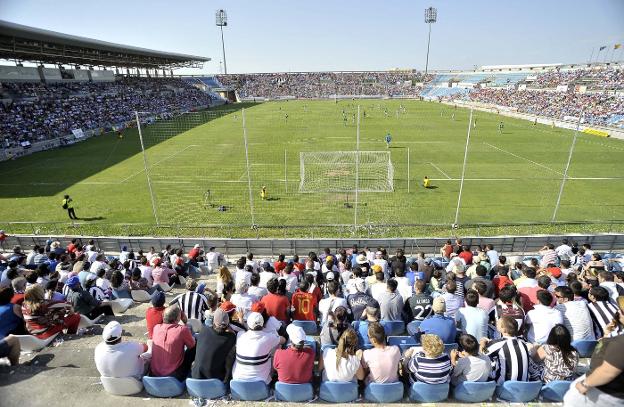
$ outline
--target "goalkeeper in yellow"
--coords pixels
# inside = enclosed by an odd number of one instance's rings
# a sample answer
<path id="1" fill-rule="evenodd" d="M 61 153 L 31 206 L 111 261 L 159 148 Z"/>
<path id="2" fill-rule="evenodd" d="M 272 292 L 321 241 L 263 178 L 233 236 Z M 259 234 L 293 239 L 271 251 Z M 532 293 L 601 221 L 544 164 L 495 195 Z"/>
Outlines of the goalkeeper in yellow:
<path id="1" fill-rule="evenodd" d="M 430 188 L 431 186 L 430 180 L 426 175 L 423 180 L 423 184 L 424 188 Z"/>
<path id="2" fill-rule="evenodd" d="M 267 191 L 266 186 L 262 186 L 260 194 L 261 198 L 263 201 L 267 199 L 268 195 Z"/>

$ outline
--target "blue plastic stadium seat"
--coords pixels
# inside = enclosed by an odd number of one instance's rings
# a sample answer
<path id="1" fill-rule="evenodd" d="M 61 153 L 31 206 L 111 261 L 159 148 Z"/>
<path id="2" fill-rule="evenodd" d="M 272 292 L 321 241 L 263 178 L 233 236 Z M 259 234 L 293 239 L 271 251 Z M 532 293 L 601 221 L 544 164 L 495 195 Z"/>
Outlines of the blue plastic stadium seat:
<path id="1" fill-rule="evenodd" d="M 469 382 L 465 381 L 454 386 L 453 391 L 453 397 L 457 400 L 463 402 L 475 403 L 488 401 L 492 398 L 496 389 L 496 382 L 492 381 L 486 382 Z"/>
<path id="2" fill-rule="evenodd" d="M 267 399 L 269 396 L 269 389 L 264 381 L 253 381 L 231 380 L 230 383 L 230 390 L 232 398 L 236 400 L 249 401 L 258 401 Z"/>
<path id="3" fill-rule="evenodd" d="M 409 335 L 414 336 L 419 330 L 420 324 L 421 326 L 422 321 L 412 321 L 408 323 L 406 329 Z"/>
<path id="4" fill-rule="evenodd" d="M 572 381 L 552 381 L 542 386 L 540 394 L 541 398 L 545 401 L 562 402 L 565 394 L 569 389 Z"/>
<path id="5" fill-rule="evenodd" d="M 410 400 L 423 403 L 433 403 L 445 400 L 448 398 L 449 392 L 449 383 L 441 384 L 431 384 L 416 382 L 410 386 L 409 396 Z"/>
<path id="6" fill-rule="evenodd" d="M 366 386 L 364 395 L 366 400 L 369 401 L 379 403 L 390 403 L 402 400 L 404 395 L 404 387 L 402 382 L 398 382 L 394 383 L 371 383 Z"/>
<path id="7" fill-rule="evenodd" d="M 579 352 L 579 356 L 584 358 L 588 358 L 592 356 L 593 351 L 597 344 L 597 341 L 593 340 L 577 340 L 572 342 L 572 346 Z"/>
<path id="8" fill-rule="evenodd" d="M 457 343 L 454 343 L 450 344 L 444 344 L 445 352 L 445 353 L 449 354 L 451 350 L 456 349 L 458 349 L 458 345 Z"/>
<path id="9" fill-rule="evenodd" d="M 414 346 L 418 345 L 417 341 L 412 337 L 410 336 L 389 336 L 388 339 L 388 345 L 400 346 L 401 345 L 409 345 Z"/>
<path id="10" fill-rule="evenodd" d="M 379 322 L 384 328 L 388 336 L 397 335 L 402 335 L 405 331 L 405 323 L 402 321 L 383 321 L 383 320 Z"/>
<path id="11" fill-rule="evenodd" d="M 337 403 L 345 403 L 355 401 L 358 397 L 358 387 L 356 383 L 352 382 L 322 382 L 320 388 L 319 397 L 322 401 Z"/>
<path id="12" fill-rule="evenodd" d="M 310 383 L 302 384 L 291 384 L 280 382 L 275 383 L 275 398 L 277 401 L 298 402 L 310 401 L 314 399 L 314 393 L 312 385 Z"/>
<path id="13" fill-rule="evenodd" d="M 520 402 L 524 403 L 535 400 L 537 399 L 542 387 L 542 382 L 505 381 L 502 385 L 497 385 L 496 394 L 499 399 L 512 402 Z"/>
<path id="14" fill-rule="evenodd" d="M 304 331 L 306 335 L 317 335 L 318 331 L 318 327 L 315 321 L 314 321 L 293 320 L 292 323 L 293 325 L 301 327 Z"/>
<path id="15" fill-rule="evenodd" d="M 184 392 L 185 388 L 184 383 L 179 381 L 173 377 L 156 377 L 144 376 L 142 379 L 144 387 L 147 393 L 155 397 L 167 398 L 179 396 Z"/>
<path id="16" fill-rule="evenodd" d="M 227 392 L 226 388 L 223 382 L 217 379 L 196 379 L 188 378 L 186 381 L 186 385 L 188 392 L 191 396 L 197 397 L 205 399 L 214 399 L 219 398 L 224 396 Z"/>

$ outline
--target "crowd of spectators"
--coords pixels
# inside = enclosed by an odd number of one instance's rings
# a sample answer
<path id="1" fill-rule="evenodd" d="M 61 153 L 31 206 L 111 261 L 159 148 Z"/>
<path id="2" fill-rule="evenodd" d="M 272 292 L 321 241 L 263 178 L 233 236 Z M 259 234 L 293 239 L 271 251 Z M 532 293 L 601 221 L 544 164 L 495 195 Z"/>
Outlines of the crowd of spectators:
<path id="1" fill-rule="evenodd" d="M 556 70 L 538 74 L 535 80 L 528 83 L 529 87 L 538 88 L 555 88 L 560 85 L 572 85 L 576 84 L 585 85 L 592 90 L 613 90 L 624 89 L 624 69 L 609 67 L 610 68 L 590 69 L 578 69 L 562 71 Z"/>
<path id="2" fill-rule="evenodd" d="M 455 95 L 451 98 L 515 108 L 519 112 L 549 117 L 561 120 L 566 116 L 584 118 L 584 122 L 597 125 L 606 125 L 613 115 L 624 115 L 624 97 L 600 93 L 584 93 L 541 91 L 520 91 L 513 89 L 482 88 L 473 90 L 468 93 Z"/>
<path id="3" fill-rule="evenodd" d="M 566 395 L 565 405 L 620 405 L 624 400 L 624 274 L 619 263 L 606 261 L 586 243 L 581 246 L 564 240 L 557 246 L 547 243 L 531 261 L 511 263 L 491 245 L 472 247 L 448 241 L 436 258 L 421 253 L 409 259 L 400 248 L 392 256 L 382 248 L 325 249 L 321 255 L 311 252 L 306 258 L 280 256 L 276 261 L 256 260 L 251 252 L 228 268 L 225 258 L 212 248 L 206 252 L 197 244 L 188 253 L 171 247 L 135 252 L 124 247 L 117 258 L 106 258 L 91 241 L 84 244 L 75 238 L 66 248 L 52 240 L 26 254 L 19 246 L 0 258 L 3 270 L 0 282 L 0 339 L 0 357 L 8 357 L 14 365 L 20 348 L 13 334 L 26 332 L 44 338 L 64 330 L 75 333 L 79 314 L 110 320 L 103 330 L 103 341 L 95 349 L 95 365 L 103 377 L 171 376 L 183 380 L 189 376 L 197 379 L 242 380 L 299 384 L 316 380 L 368 383 L 461 383 L 467 381 L 574 381 Z M 146 312 L 147 344 L 123 339 L 123 327 L 105 303 L 106 298 L 129 297 L 132 290 L 151 291 L 151 305 Z M 579 354 L 572 342 L 600 340 L 586 374 L 578 377 Z M 415 342 L 405 350 L 387 342 L 399 321 Z M 307 338 L 304 330 L 292 321 L 310 321 L 320 332 L 320 349 Z M 184 282 L 185 291 L 167 302 L 162 286 Z M 201 279 L 201 270 L 218 273 L 215 287 L 209 287 Z"/>
<path id="4" fill-rule="evenodd" d="M 243 98 L 251 97 L 276 98 L 290 96 L 300 98 L 325 98 L 334 95 L 353 95 L 410 96 L 417 97 L 423 87 L 415 84 L 431 80 L 433 75 L 425 76 L 420 72 L 387 71 L 389 72 L 320 72 L 286 73 L 245 74 L 217 75 L 218 80 L 225 86 L 235 88 Z"/>
<path id="5" fill-rule="evenodd" d="M 24 141 L 35 142 L 69 135 L 73 129 L 109 129 L 113 126 L 133 119 L 135 111 L 151 112 L 155 114 L 172 113 L 209 105 L 215 96 L 200 90 L 180 79 L 170 78 L 120 78 L 114 82 L 102 83 L 83 82 L 63 83 L 1 83 L 0 93 L 9 103 L 0 106 L 0 138 L 3 148 L 15 146 Z"/>

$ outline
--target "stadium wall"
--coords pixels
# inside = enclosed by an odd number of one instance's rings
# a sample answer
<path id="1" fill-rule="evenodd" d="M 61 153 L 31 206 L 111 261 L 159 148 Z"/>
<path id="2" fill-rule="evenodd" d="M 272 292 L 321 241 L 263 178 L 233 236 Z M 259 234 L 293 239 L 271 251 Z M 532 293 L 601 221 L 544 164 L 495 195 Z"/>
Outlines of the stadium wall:
<path id="1" fill-rule="evenodd" d="M 332 251 L 351 248 L 355 244 L 359 247 L 383 247 L 390 253 L 400 248 L 413 257 L 418 251 L 431 255 L 438 255 L 448 238 L 425 238 L 363 239 L 221 239 L 169 237 L 158 238 L 152 237 L 110 237 L 23 235 L 9 235 L 4 244 L 5 249 L 19 244 L 24 250 L 35 244 L 45 245 L 47 239 L 58 240 L 64 247 L 74 238 L 80 238 L 84 242 L 94 238 L 96 246 L 109 253 L 117 253 L 122 246 L 126 245 L 136 251 L 140 249 L 147 250 L 151 247 L 161 249 L 169 245 L 188 250 L 198 243 L 206 249 L 213 247 L 226 255 L 239 255 L 251 252 L 258 256 L 274 256 L 279 254 L 292 255 L 304 255 L 312 251 L 319 253 L 328 246 Z M 525 255 L 536 254 L 546 243 L 560 244 L 562 239 L 566 238 L 579 244 L 590 243 L 593 250 L 610 252 L 624 250 L 624 234 L 573 234 L 569 235 L 496 236 L 492 237 L 462 237 L 463 243 L 471 246 L 491 244 L 501 253 L 512 255 Z"/>

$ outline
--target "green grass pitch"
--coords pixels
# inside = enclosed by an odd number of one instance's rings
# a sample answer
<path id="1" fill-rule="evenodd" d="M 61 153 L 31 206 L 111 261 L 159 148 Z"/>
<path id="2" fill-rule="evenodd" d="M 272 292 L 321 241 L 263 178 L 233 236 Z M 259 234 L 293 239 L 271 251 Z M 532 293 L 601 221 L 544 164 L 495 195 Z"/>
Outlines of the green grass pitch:
<path id="1" fill-rule="evenodd" d="M 253 206 L 253 224 L 276 227 L 315 225 L 354 224 L 354 193 L 299 193 L 299 153 L 303 151 L 354 151 L 357 131 L 353 116 L 361 106 L 360 150 L 387 151 L 383 136 L 392 133 L 391 154 L 394 171 L 394 192 L 358 194 L 357 217 L 358 224 L 453 224 L 455 216 L 470 111 L 438 103 L 407 100 L 345 100 L 339 101 L 284 101 L 245 106 Z M 123 223 L 155 224 L 137 130 L 127 129 L 122 140 L 111 133 L 75 145 L 0 163 L 0 227 L 16 230 L 9 222 L 68 222 L 67 214 L 61 207 L 61 198 L 66 192 L 74 198 L 77 215 L 86 223 L 102 226 Z M 144 129 L 144 139 L 160 224 L 252 226 L 245 156 L 241 104 L 214 110 L 228 113 L 184 132 L 190 125 L 182 119 L 157 123 Z M 472 127 L 459 224 L 545 222 L 551 220 L 574 132 L 475 111 L 476 126 Z M 580 133 L 576 146 L 556 221 L 567 222 L 624 220 L 624 142 Z M 422 188 L 422 177 L 432 178 L 433 189 Z M 267 186 L 269 200 L 260 200 L 261 185 Z M 499 121 L 505 122 L 502 135 L 498 130 Z M 409 193 L 408 188 L 408 152 L 409 156 Z"/>

